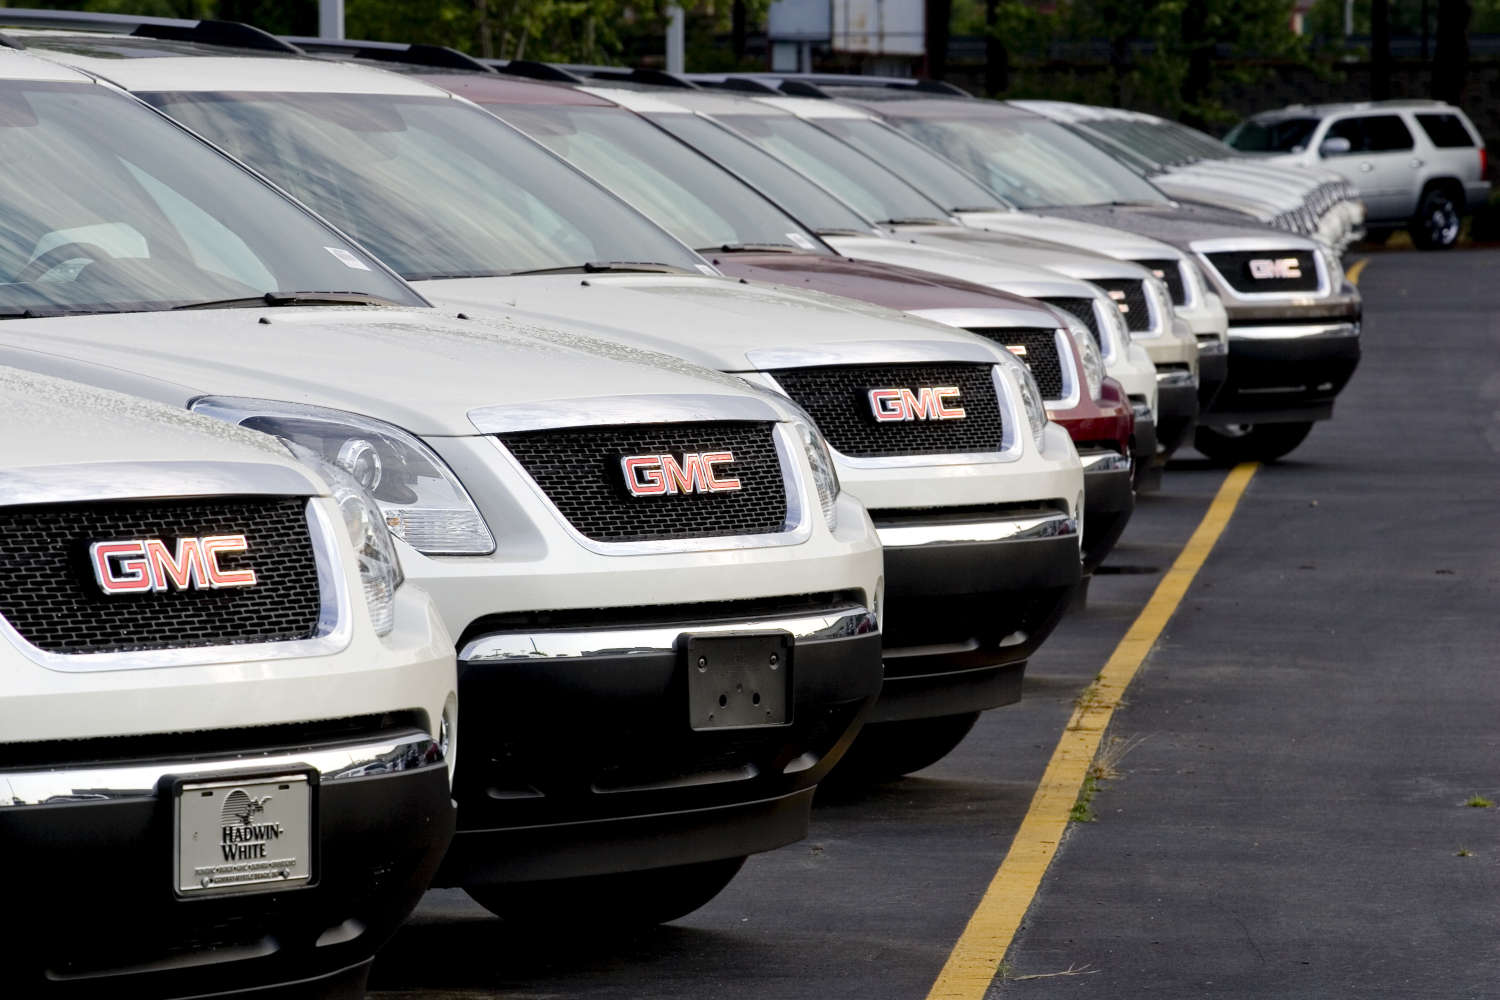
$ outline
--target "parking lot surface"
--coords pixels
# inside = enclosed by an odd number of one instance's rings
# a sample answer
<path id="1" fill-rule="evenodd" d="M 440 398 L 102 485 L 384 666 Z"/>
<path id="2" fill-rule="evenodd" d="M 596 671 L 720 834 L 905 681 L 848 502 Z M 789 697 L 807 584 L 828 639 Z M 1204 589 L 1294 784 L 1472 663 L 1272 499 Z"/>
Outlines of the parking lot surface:
<path id="1" fill-rule="evenodd" d="M 1092 821 L 1072 824 L 989 994 L 1028 997 L 1495 996 L 1500 969 L 1500 809 L 1466 805 L 1471 799 L 1500 800 L 1500 615 L 1500 535 L 1495 522 L 1500 486 L 1500 325 L 1491 309 L 1500 251 L 1377 255 L 1362 269 L 1366 355 L 1332 422 L 1318 427 L 1291 459 L 1258 470 L 1226 529 L 1117 711 L 1105 743 L 1113 768 L 1089 804 Z M 375 997 L 925 998 L 1007 850 L 1071 712 L 1206 511 L 1226 471 L 1187 460 L 1170 469 L 1161 493 L 1143 498 L 1123 541 L 1093 585 L 1088 610 L 1069 618 L 1029 666 L 1023 703 L 986 714 L 964 745 L 936 767 L 869 792 L 822 791 L 809 840 L 755 859 L 717 900 L 679 923 L 623 939 L 515 935 L 456 890 L 434 891 L 377 962 Z"/>

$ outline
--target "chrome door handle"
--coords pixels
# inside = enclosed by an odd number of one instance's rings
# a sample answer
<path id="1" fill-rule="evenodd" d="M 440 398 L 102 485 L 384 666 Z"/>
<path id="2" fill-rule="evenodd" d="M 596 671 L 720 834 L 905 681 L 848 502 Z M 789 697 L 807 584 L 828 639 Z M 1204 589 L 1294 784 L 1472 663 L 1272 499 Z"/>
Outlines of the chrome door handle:
<path id="1" fill-rule="evenodd" d="M 1359 169 L 1363 172 L 1372 172 L 1375 166 L 1369 162 L 1362 162 Z"/>
<path id="2" fill-rule="evenodd" d="M 1420 168 L 1425 165 L 1425 161 L 1419 158 L 1413 158 L 1410 165 L 1414 168 Z"/>

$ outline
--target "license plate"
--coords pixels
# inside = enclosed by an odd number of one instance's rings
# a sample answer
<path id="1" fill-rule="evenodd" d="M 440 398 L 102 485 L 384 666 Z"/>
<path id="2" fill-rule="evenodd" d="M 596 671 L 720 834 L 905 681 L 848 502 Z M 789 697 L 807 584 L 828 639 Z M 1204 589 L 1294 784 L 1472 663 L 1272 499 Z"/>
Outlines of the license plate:
<path id="1" fill-rule="evenodd" d="M 176 793 L 176 883 L 178 895 L 199 897 L 270 888 L 296 888 L 309 884 L 312 877 L 312 793 L 307 774 L 289 774 L 228 780 L 183 781 Z"/>
<path id="2" fill-rule="evenodd" d="M 685 654 L 691 728 L 698 731 L 720 729 L 787 725 L 792 715 L 790 679 L 794 646 L 792 635 L 784 632 L 713 635 L 685 634 L 681 646 Z"/>

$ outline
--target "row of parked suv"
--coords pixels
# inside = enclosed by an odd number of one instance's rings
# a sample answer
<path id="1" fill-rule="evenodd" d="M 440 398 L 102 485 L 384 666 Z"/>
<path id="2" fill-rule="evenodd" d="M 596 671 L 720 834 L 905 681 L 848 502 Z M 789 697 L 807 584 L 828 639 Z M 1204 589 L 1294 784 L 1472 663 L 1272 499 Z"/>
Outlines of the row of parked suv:
<path id="1" fill-rule="evenodd" d="M 1017 701 L 1027 660 L 1081 595 L 1169 455 L 1188 441 L 1216 460 L 1280 457 L 1326 417 L 1359 359 L 1360 301 L 1328 243 L 1161 191 L 1048 116 L 922 87 L 837 79 L 684 78 L 602 68 L 482 63 L 445 48 L 280 39 L 243 24 L 0 9 L 0 589 L 0 841 L 21 864 L 6 879 L 7 978 L 20 995 L 119 992 L 185 997 L 294 984 L 330 995 L 360 995 L 371 958 L 429 885 L 457 886 L 516 927 L 673 920 L 715 896 L 750 856 L 803 838 L 818 782 L 886 779 L 933 764 L 961 741 L 981 712 Z"/>

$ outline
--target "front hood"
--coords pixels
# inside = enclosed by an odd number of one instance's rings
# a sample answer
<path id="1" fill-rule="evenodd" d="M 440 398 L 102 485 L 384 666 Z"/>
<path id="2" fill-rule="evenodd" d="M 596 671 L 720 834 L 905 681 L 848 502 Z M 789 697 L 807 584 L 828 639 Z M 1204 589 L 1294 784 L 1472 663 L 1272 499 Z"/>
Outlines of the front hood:
<path id="1" fill-rule="evenodd" d="M 1259 224 L 1250 216 L 1215 208 L 1187 205 L 1165 206 L 1110 206 L 1048 207 L 1047 213 L 1097 224 L 1128 229 L 1170 244 L 1186 252 L 1192 252 L 1192 243 L 1196 240 L 1246 238 L 1262 240 L 1269 236 L 1284 240 L 1286 247 L 1316 248 L 1314 241 Z"/>
<path id="2" fill-rule="evenodd" d="M 332 407 L 368 414 L 426 436 L 476 434 L 467 412 L 479 406 L 617 396 L 624 391 L 669 394 L 745 396 L 748 391 L 741 381 L 679 361 L 544 325 L 447 318 L 436 309 L 315 307 L 157 312 L 7 321 L 0 323 L 0 362 L 82 381 L 179 406 L 204 394 L 254 397 Z"/>
<path id="3" fill-rule="evenodd" d="M 229 462 L 296 467 L 289 454 L 273 437 L 135 397 L 13 368 L 0 367 L 0 449 L 0 493 L 8 470 L 107 463 L 184 463 Z M 176 474 L 186 486 L 193 477 L 191 465 Z M 98 482 L 101 495 L 110 488 L 108 479 Z"/>
<path id="4" fill-rule="evenodd" d="M 1128 231 L 1044 214 L 1015 211 L 959 213 L 959 218 L 970 227 L 988 231 L 1012 233 L 1024 237 L 1030 237 L 1127 260 L 1171 258 L 1177 256 L 1169 245 Z"/>
<path id="5" fill-rule="evenodd" d="M 422 294 L 442 306 L 503 317 L 527 325 L 559 320 L 593 335 L 627 343 L 635 347 L 678 355 L 698 364 L 727 371 L 757 370 L 767 357 L 840 345 L 864 345 L 872 351 L 885 344 L 891 361 L 901 357 L 899 345 L 923 344 L 919 354 L 930 359 L 932 349 L 956 351 L 955 360 L 973 351 L 974 338 L 940 325 L 853 300 L 806 290 L 683 274 L 593 274 L 451 279 L 415 282 Z"/>
<path id="6" fill-rule="evenodd" d="M 1158 187 L 1181 202 L 1195 202 L 1214 208 L 1240 212 L 1260 220 L 1270 220 L 1281 212 L 1299 206 L 1301 201 L 1276 201 L 1251 195 L 1234 189 L 1209 178 L 1170 175 L 1152 178 Z"/>
<path id="7" fill-rule="evenodd" d="M 1051 311 L 1040 307 L 1033 300 L 931 272 L 892 265 L 819 254 L 743 253 L 710 257 L 715 266 L 732 277 L 777 284 L 851 298 L 906 312 L 950 309 L 983 310 L 992 315 L 987 325 L 1034 327 L 1055 324 Z"/>
<path id="8" fill-rule="evenodd" d="M 824 240 L 841 253 L 853 258 L 924 270 L 1028 297 L 1090 297 L 1094 286 L 1046 269 L 981 257 L 899 239 L 861 236 L 823 236 Z"/>
<path id="9" fill-rule="evenodd" d="M 1100 254 L 1029 236 L 956 227 L 917 227 L 909 226 L 896 229 L 898 237 L 912 239 L 920 244 L 957 253 L 964 253 L 999 262 L 1043 269 L 1083 280 L 1124 279 L 1142 280 L 1147 274 L 1140 266 Z"/>

